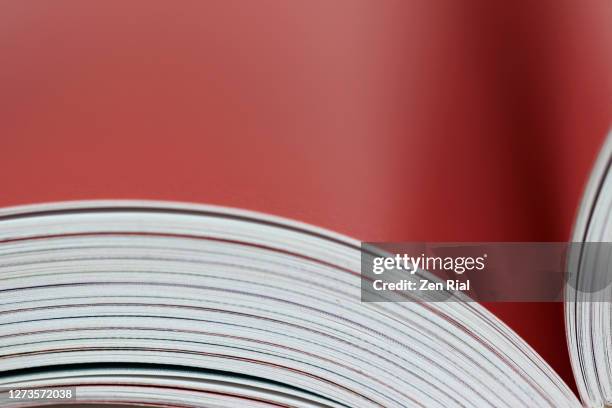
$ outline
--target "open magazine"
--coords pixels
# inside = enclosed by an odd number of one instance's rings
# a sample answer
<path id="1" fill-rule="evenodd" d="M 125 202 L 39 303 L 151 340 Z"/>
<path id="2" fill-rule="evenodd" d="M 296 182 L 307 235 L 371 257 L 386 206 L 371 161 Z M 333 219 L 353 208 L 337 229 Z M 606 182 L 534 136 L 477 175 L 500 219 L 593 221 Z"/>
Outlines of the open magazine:
<path id="1" fill-rule="evenodd" d="M 601 406 L 612 403 L 610 302 L 582 302 L 578 295 L 566 304 L 567 338 L 581 400 L 525 341 L 477 302 L 360 302 L 361 247 L 358 241 L 320 228 L 257 213 L 219 207 L 165 202 L 135 201 L 84 201 L 16 207 L 0 210 L 0 377 L 1 407 L 68 406 L 242 407 L 557 407 Z M 611 148 L 609 142 L 597 164 L 576 224 L 574 241 L 611 241 L 610 213 L 612 181 L 608 174 Z M 588 259 L 571 260 L 578 280 L 606 278 L 589 276 Z M 48 391 L 48 396 L 35 395 L 34 391 Z"/>

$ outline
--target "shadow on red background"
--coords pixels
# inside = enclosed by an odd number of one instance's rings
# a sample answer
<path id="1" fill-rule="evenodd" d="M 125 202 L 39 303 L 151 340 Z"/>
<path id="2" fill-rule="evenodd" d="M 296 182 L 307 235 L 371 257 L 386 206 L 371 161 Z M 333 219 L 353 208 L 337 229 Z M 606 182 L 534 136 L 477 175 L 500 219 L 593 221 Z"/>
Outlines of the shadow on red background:
<path id="1" fill-rule="evenodd" d="M 258 210 L 312 223 L 366 240 L 497 241 L 567 240 L 585 179 L 612 117 L 612 5 L 608 0 L 517 2 L 429 2 L 409 1 L 239 1 L 215 2 L 109 1 L 85 2 L 60 0 L 53 2 L 4 1 L 0 7 L 0 205 L 89 198 L 144 198 L 204 202 Z M 570 385 L 573 381 L 566 351 L 561 304 L 492 304 L 486 305 L 530 343 Z"/>

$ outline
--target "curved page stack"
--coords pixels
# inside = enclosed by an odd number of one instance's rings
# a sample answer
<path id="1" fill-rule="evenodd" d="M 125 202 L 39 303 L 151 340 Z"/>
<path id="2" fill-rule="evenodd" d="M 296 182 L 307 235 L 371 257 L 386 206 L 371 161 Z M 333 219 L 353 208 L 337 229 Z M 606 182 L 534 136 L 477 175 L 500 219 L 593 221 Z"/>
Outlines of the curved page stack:
<path id="1" fill-rule="evenodd" d="M 0 388 L 77 387 L 77 400 L 68 403 L 171 407 L 561 407 L 580 407 L 579 401 L 551 368 L 522 339 L 476 302 L 437 302 L 368 303 L 360 301 L 360 242 L 314 227 L 260 214 L 216 207 L 155 202 L 96 201 L 20 207 L 0 211 Z M 30 406 L 22 401 L 6 400 L 6 408 Z"/>
<path id="2" fill-rule="evenodd" d="M 567 287 L 565 309 L 566 330 L 571 360 L 578 389 L 583 402 L 590 407 L 612 406 L 612 261 L 612 255 L 608 245 L 591 248 L 587 245 L 570 260 L 570 270 L 573 281 Z M 610 169 L 612 162 L 612 132 L 606 142 L 594 167 L 574 228 L 573 242 L 612 242 L 612 175 Z"/>

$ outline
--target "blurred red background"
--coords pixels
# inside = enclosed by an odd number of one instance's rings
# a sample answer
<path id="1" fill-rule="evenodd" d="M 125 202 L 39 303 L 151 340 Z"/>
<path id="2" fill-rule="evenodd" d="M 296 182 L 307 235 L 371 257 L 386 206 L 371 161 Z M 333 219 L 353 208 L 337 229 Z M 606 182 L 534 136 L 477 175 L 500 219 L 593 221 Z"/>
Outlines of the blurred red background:
<path id="1" fill-rule="evenodd" d="M 231 0 L 227 1 L 13 1 L 0 2 L 0 205 L 91 198 L 136 198 L 182 200 L 247 208 L 305 221 L 365 240 L 496 241 L 567 240 L 585 180 L 612 117 L 612 3 L 608 0 L 548 0 L 535 2 L 350 0 L 344 1 Z M 571 385 L 572 377 L 567 356 L 561 304 L 496 304 L 486 305 L 524 337 Z"/>

